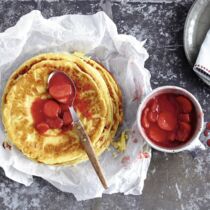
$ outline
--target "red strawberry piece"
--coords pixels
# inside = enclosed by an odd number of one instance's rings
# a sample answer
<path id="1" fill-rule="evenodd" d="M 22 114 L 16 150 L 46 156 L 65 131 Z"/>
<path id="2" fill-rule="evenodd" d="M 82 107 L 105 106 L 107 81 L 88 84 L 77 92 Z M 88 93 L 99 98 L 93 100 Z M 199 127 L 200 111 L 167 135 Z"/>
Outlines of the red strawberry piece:
<path id="1" fill-rule="evenodd" d="M 206 129 L 210 130 L 210 123 L 209 121 L 206 125 Z"/>
<path id="2" fill-rule="evenodd" d="M 149 128 L 150 125 L 149 122 L 147 118 L 148 116 L 147 117 L 149 110 L 149 108 L 147 107 L 143 110 L 142 119 L 141 121 L 143 122 L 141 122 L 144 128 Z"/>
<path id="3" fill-rule="evenodd" d="M 66 104 L 60 104 L 61 110 L 63 112 L 68 111 L 69 110 L 69 106 Z"/>
<path id="4" fill-rule="evenodd" d="M 210 139 L 207 140 L 207 144 L 210 148 Z"/>
<path id="5" fill-rule="evenodd" d="M 49 128 L 48 124 L 44 122 L 42 122 L 36 125 L 36 127 L 37 131 L 41 134 L 45 133 Z"/>
<path id="6" fill-rule="evenodd" d="M 161 113 L 162 112 L 167 112 L 176 113 L 177 110 L 176 103 L 173 102 L 173 99 L 172 101 L 170 95 L 166 94 L 162 94 L 164 95 L 157 96 L 159 97 L 158 100 L 160 108 L 159 107 Z"/>
<path id="7" fill-rule="evenodd" d="M 173 113 L 167 112 L 163 112 L 159 114 L 158 121 L 158 126 L 162 129 L 167 131 L 171 131 L 175 129 L 176 127 L 177 122 L 176 117 Z"/>
<path id="8" fill-rule="evenodd" d="M 176 133 L 175 132 L 171 132 L 170 134 L 169 132 L 168 139 L 173 142 L 174 140 L 175 142 L 176 137 Z"/>
<path id="9" fill-rule="evenodd" d="M 46 121 L 47 125 L 48 124 L 51 129 L 58 129 L 62 127 L 63 125 L 63 120 L 57 117 L 53 118 L 47 118 Z"/>
<path id="10" fill-rule="evenodd" d="M 176 140 L 183 142 L 187 141 L 189 139 L 191 132 L 191 127 L 188 123 L 182 122 L 181 123 L 180 121 L 179 126 L 177 133 Z"/>
<path id="11" fill-rule="evenodd" d="M 148 138 L 152 138 L 150 139 L 156 142 L 165 142 L 166 140 L 166 133 L 157 126 L 153 125 L 149 130 L 148 136 L 150 137 Z"/>
<path id="12" fill-rule="evenodd" d="M 66 111 L 65 113 L 64 111 L 63 118 L 64 125 L 72 124 L 72 121 L 73 123 L 72 117 L 69 111 Z"/>
<path id="13" fill-rule="evenodd" d="M 158 118 L 158 113 L 156 112 L 151 112 L 151 110 L 148 114 L 148 119 L 152 122 L 156 122 Z"/>
<path id="14" fill-rule="evenodd" d="M 185 97 L 183 96 L 178 96 L 177 95 L 176 100 L 180 106 L 181 111 L 184 113 L 189 113 L 191 112 L 193 107 L 191 101 Z"/>
<path id="15" fill-rule="evenodd" d="M 204 132 L 204 136 L 207 137 L 209 133 L 209 130 L 206 129 Z"/>
<path id="16" fill-rule="evenodd" d="M 150 108 L 151 106 L 151 111 L 154 112 L 159 112 L 159 107 L 158 100 L 155 98 L 154 100 L 153 98 L 149 104 Z"/>
<path id="17" fill-rule="evenodd" d="M 188 114 L 180 114 L 179 116 L 179 120 L 185 122 L 189 123 L 190 121 L 190 115 Z"/>
<path id="18" fill-rule="evenodd" d="M 59 104 L 52 100 L 47 100 L 44 105 L 43 110 L 44 114 L 48 117 L 57 117 L 61 109 L 60 108 Z"/>
<path id="19" fill-rule="evenodd" d="M 71 85 L 69 84 L 62 84 L 58 85 L 55 85 L 50 87 L 49 90 L 50 95 L 54 98 L 57 99 L 65 98 L 69 96 L 70 94 L 71 96 L 72 90 Z"/>

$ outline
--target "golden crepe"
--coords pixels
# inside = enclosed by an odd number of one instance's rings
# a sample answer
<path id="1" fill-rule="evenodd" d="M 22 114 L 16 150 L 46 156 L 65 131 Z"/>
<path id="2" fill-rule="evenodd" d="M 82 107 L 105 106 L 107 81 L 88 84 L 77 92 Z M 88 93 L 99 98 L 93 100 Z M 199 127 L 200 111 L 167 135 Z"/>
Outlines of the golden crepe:
<path id="1" fill-rule="evenodd" d="M 36 56 L 28 60 L 19 67 L 11 76 L 6 86 L 2 100 L 2 118 L 4 126 L 9 138 L 17 148 L 23 152 L 27 157 L 46 164 L 75 164 L 87 160 L 87 156 L 80 144 L 79 138 L 75 129 L 70 130 L 67 132 L 60 132 L 60 129 L 51 129 L 41 135 L 35 128 L 33 118 L 31 112 L 31 107 L 34 101 L 38 98 L 45 99 L 50 97 L 47 88 L 47 80 L 50 73 L 54 71 L 62 71 L 72 78 L 76 86 L 77 91 L 75 108 L 93 145 L 95 151 L 99 155 L 108 148 L 116 133 L 118 126 L 122 121 L 123 117 L 122 106 L 122 97 L 120 88 L 110 73 L 101 65 L 80 53 L 69 54 L 67 53 L 49 53 Z M 79 108 L 80 104 L 88 101 L 88 108 L 92 113 L 91 117 L 87 117 Z"/>

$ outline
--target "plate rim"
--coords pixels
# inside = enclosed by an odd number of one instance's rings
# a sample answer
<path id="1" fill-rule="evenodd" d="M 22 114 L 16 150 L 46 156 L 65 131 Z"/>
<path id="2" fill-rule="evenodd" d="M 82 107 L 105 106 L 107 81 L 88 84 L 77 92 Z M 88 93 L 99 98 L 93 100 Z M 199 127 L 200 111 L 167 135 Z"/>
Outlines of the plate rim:
<path id="1" fill-rule="evenodd" d="M 184 43 L 184 49 L 186 57 L 190 65 L 193 66 L 194 64 L 192 61 L 186 46 L 187 34 L 187 29 L 190 21 L 190 17 L 191 13 L 195 6 L 198 2 L 200 0 L 195 0 L 191 6 L 189 11 L 188 12 L 184 25 L 183 41 Z"/>
<path id="2" fill-rule="evenodd" d="M 192 17 L 192 11 L 198 7 L 199 9 L 199 5 L 201 2 L 201 0 L 195 0 L 191 6 L 188 12 L 184 25 L 183 39 L 184 51 L 189 64 L 192 66 L 193 66 L 195 62 L 193 58 L 192 60 L 192 57 L 189 52 L 190 52 L 189 48 L 187 44 L 187 39 L 188 41 L 189 36 L 187 32 L 189 31 L 189 26 L 191 22 L 192 18 L 191 15 Z M 203 5 L 202 3 L 203 7 L 200 6 L 201 10 L 197 13 L 197 16 L 201 14 L 201 13 L 205 11 L 206 6 L 210 4 L 210 0 L 204 0 Z M 199 21 L 199 18 L 198 19 Z"/>

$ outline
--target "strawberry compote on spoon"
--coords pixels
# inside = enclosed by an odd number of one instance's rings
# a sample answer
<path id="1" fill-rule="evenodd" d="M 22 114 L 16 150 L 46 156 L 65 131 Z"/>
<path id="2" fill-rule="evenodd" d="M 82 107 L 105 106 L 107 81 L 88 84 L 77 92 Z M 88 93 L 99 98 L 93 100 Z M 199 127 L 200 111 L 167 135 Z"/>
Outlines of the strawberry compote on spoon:
<path id="1" fill-rule="evenodd" d="M 73 104 L 76 94 L 76 88 L 73 81 L 63 72 L 56 71 L 56 72 L 51 73 L 48 79 L 48 91 L 52 98 L 44 99 L 39 98 L 34 101 L 31 109 L 34 122 L 36 130 L 41 134 L 45 134 L 49 129 L 61 129 L 62 131 L 66 131 L 72 129 L 73 125 L 72 126 L 73 121 L 69 109 Z"/>
<path id="2" fill-rule="evenodd" d="M 74 83 L 66 74 L 62 72 L 57 71 L 52 73 L 51 73 L 48 79 L 48 90 L 50 95 L 57 101 L 63 104 L 65 104 L 69 106 L 72 106 L 76 95 L 76 88 Z"/>

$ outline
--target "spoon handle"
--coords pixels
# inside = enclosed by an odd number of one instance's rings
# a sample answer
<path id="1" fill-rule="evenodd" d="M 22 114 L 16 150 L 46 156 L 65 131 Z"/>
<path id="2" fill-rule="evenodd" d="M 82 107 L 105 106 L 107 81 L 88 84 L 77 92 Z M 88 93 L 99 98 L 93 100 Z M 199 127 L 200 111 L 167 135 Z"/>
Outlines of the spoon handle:
<path id="1" fill-rule="evenodd" d="M 74 123 L 75 128 L 77 129 L 80 140 L 81 143 L 90 161 L 104 188 L 107 189 L 108 187 L 106 179 L 104 175 L 103 169 L 102 168 L 98 160 L 95 152 L 92 146 L 92 144 L 89 137 L 85 131 L 85 130 L 81 122 L 78 117 L 79 116 L 74 116 L 77 115 L 73 107 L 70 107 L 69 109 L 71 113 Z"/>

